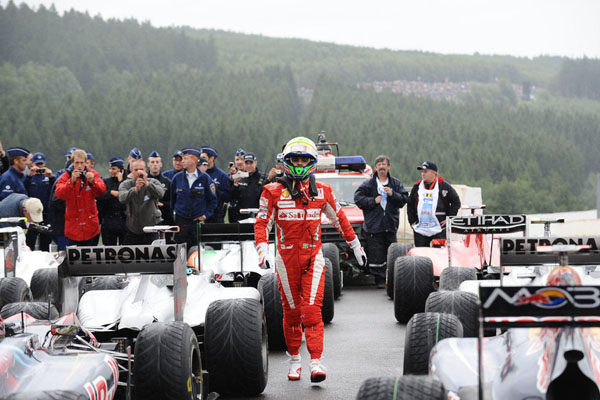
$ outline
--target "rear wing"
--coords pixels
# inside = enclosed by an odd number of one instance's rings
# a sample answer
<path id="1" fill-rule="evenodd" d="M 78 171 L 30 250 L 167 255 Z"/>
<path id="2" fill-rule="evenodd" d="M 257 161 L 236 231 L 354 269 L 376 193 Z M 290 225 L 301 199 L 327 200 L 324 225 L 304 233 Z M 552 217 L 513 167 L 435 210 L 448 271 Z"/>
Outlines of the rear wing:
<path id="1" fill-rule="evenodd" d="M 210 224 L 199 224 L 198 229 L 198 238 L 199 242 L 208 244 L 215 243 L 237 243 L 243 241 L 254 241 L 254 224 L 248 223 L 214 223 Z M 275 242 L 275 231 L 271 230 L 269 233 L 269 241 Z"/>
<path id="2" fill-rule="evenodd" d="M 61 297 L 62 313 L 77 312 L 79 298 L 77 277 L 88 277 L 107 276 L 119 274 L 166 274 L 173 275 L 173 289 L 175 313 L 175 321 L 183 321 L 183 312 L 187 294 L 187 253 L 185 244 L 128 246 L 67 247 L 66 256 L 58 269 L 59 281 L 59 292 Z"/>
<path id="3" fill-rule="evenodd" d="M 568 260 L 568 265 L 593 265 L 600 266 L 600 237 L 546 237 L 538 238 L 525 237 L 521 238 L 500 238 L 500 264 L 502 267 L 509 266 L 515 266 L 553 264 L 559 264 L 560 255 L 537 249 L 542 246 L 571 245 L 582 245 L 589 246 L 589 248 L 569 255 Z"/>
<path id="4" fill-rule="evenodd" d="M 447 224 L 447 230 L 452 233 L 461 234 L 498 234 L 520 232 L 527 232 L 527 219 L 526 215 L 497 215 L 489 214 L 487 215 L 474 215 L 449 218 Z"/>
<path id="5" fill-rule="evenodd" d="M 520 328 L 543 327 L 560 327 L 564 326 L 579 327 L 600 326 L 600 286 L 534 286 L 512 287 L 488 287 L 480 286 L 479 291 L 481 306 L 481 316 L 480 320 L 482 328 Z"/>

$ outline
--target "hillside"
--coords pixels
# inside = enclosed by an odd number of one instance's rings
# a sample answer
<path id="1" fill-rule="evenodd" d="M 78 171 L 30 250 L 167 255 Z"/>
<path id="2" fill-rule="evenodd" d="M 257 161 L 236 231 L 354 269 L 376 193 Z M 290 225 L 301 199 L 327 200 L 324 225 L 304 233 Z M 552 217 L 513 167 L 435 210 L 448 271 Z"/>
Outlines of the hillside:
<path id="1" fill-rule="evenodd" d="M 418 176 L 415 166 L 425 159 L 435 160 L 448 181 L 481 186 L 490 212 L 546 212 L 593 208 L 595 204 L 595 177 L 600 171 L 600 85 L 598 60 L 573 60 L 551 57 L 530 59 L 505 56 L 453 55 L 379 50 L 292 39 L 280 39 L 188 28 L 157 28 L 131 20 L 105 20 L 72 10 L 60 16 L 54 9 L 35 9 L 10 3 L 0 10 L 0 127 L 3 146 L 21 145 L 47 154 L 51 168 L 60 168 L 65 149 L 75 145 L 94 152 L 101 170 L 110 156 L 125 156 L 130 148 L 138 145 L 145 154 L 158 149 L 168 165 L 172 151 L 183 146 L 211 144 L 222 154 L 217 163 L 223 168 L 239 146 L 258 154 L 263 171 L 271 165 L 283 142 L 296 135 L 314 136 L 323 129 L 331 140 L 340 142 L 344 154 L 363 154 L 369 161 L 382 152 L 391 156 L 394 172 L 408 187 Z M 528 102 L 519 91 L 531 84 L 535 94 Z M 444 92 L 452 95 L 434 97 L 430 88 Z"/>

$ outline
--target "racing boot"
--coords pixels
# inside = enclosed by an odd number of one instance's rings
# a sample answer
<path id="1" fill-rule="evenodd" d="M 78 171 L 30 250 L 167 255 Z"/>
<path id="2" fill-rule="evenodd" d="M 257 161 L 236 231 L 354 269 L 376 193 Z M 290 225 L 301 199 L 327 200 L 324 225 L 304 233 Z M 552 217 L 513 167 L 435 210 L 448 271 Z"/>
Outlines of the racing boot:
<path id="1" fill-rule="evenodd" d="M 311 371 L 311 382 L 316 383 L 324 381 L 326 378 L 326 369 L 322 364 L 320 359 L 311 359 L 310 367 Z"/>
<path id="2" fill-rule="evenodd" d="M 289 364 L 288 379 L 291 380 L 299 380 L 301 376 L 301 358 L 300 354 L 296 355 L 290 356 Z"/>

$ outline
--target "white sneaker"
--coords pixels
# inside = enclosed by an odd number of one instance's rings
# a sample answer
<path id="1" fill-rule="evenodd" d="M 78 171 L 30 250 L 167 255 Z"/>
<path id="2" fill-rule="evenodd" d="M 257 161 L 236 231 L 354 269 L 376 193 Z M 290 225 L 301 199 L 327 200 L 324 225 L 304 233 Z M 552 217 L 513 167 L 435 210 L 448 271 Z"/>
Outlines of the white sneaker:
<path id="1" fill-rule="evenodd" d="M 322 364 L 320 359 L 311 359 L 310 367 L 311 371 L 311 382 L 316 383 L 324 381 L 326 378 L 326 369 Z"/>
<path id="2" fill-rule="evenodd" d="M 299 380 L 301 376 L 301 357 L 299 353 L 298 355 L 290 356 L 289 364 L 288 379 L 291 380 Z"/>

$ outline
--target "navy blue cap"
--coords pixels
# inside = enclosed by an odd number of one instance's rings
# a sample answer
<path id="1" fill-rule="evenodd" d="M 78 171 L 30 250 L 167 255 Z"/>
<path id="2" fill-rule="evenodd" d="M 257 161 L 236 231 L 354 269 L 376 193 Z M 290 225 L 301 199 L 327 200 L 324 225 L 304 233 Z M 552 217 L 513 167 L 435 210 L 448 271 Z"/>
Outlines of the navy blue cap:
<path id="1" fill-rule="evenodd" d="M 183 152 L 182 154 L 181 150 L 178 150 L 174 152 L 172 157 L 174 158 L 177 157 L 183 157 Z"/>
<path id="2" fill-rule="evenodd" d="M 8 149 L 7 148 L 6 152 L 9 157 L 13 157 L 20 156 L 27 157 L 30 153 L 30 151 L 23 147 L 12 147 Z"/>
<path id="3" fill-rule="evenodd" d="M 244 161 L 255 161 L 257 160 L 255 155 L 252 153 L 246 153 L 244 156 Z"/>
<path id="4" fill-rule="evenodd" d="M 244 156 L 246 153 L 246 151 L 244 149 L 240 148 L 239 147 L 235 154 L 235 158 L 236 157 Z"/>
<path id="5" fill-rule="evenodd" d="M 40 152 L 36 152 L 33 156 L 32 159 L 33 164 L 44 163 L 46 162 L 46 158 L 44 154 Z"/>
<path id="6" fill-rule="evenodd" d="M 90 160 L 95 161 L 95 159 L 94 155 L 90 152 L 86 152 L 87 156 L 87 159 Z"/>
<path id="7" fill-rule="evenodd" d="M 132 149 L 131 150 L 129 154 L 129 157 L 131 157 L 135 159 L 143 159 L 141 151 L 136 147 L 135 147 Z"/>
<path id="8" fill-rule="evenodd" d="M 76 147 L 70 147 L 67 151 L 65 155 L 65 157 L 71 157 L 73 151 L 78 150 L 78 148 Z"/>
<path id="9" fill-rule="evenodd" d="M 421 164 L 422 165 L 417 166 L 417 169 L 420 170 L 426 169 L 436 171 L 437 173 L 438 169 L 438 168 L 436 164 L 431 161 L 426 161 Z"/>
<path id="10" fill-rule="evenodd" d="M 109 160 L 109 166 L 112 167 L 123 167 L 124 165 L 124 160 L 120 157 L 114 157 Z"/>
<path id="11" fill-rule="evenodd" d="M 149 158 L 150 157 L 160 158 L 160 156 L 158 152 L 154 150 L 149 154 Z"/>
<path id="12" fill-rule="evenodd" d="M 204 153 L 208 155 L 216 158 L 218 157 L 218 153 L 217 152 L 214 148 L 207 146 L 203 146 L 202 149 L 202 153 Z"/>
<path id="13" fill-rule="evenodd" d="M 183 155 L 190 154 L 188 155 L 193 155 L 199 158 L 201 153 L 199 149 L 192 147 L 187 147 L 181 150 L 181 151 Z"/>

